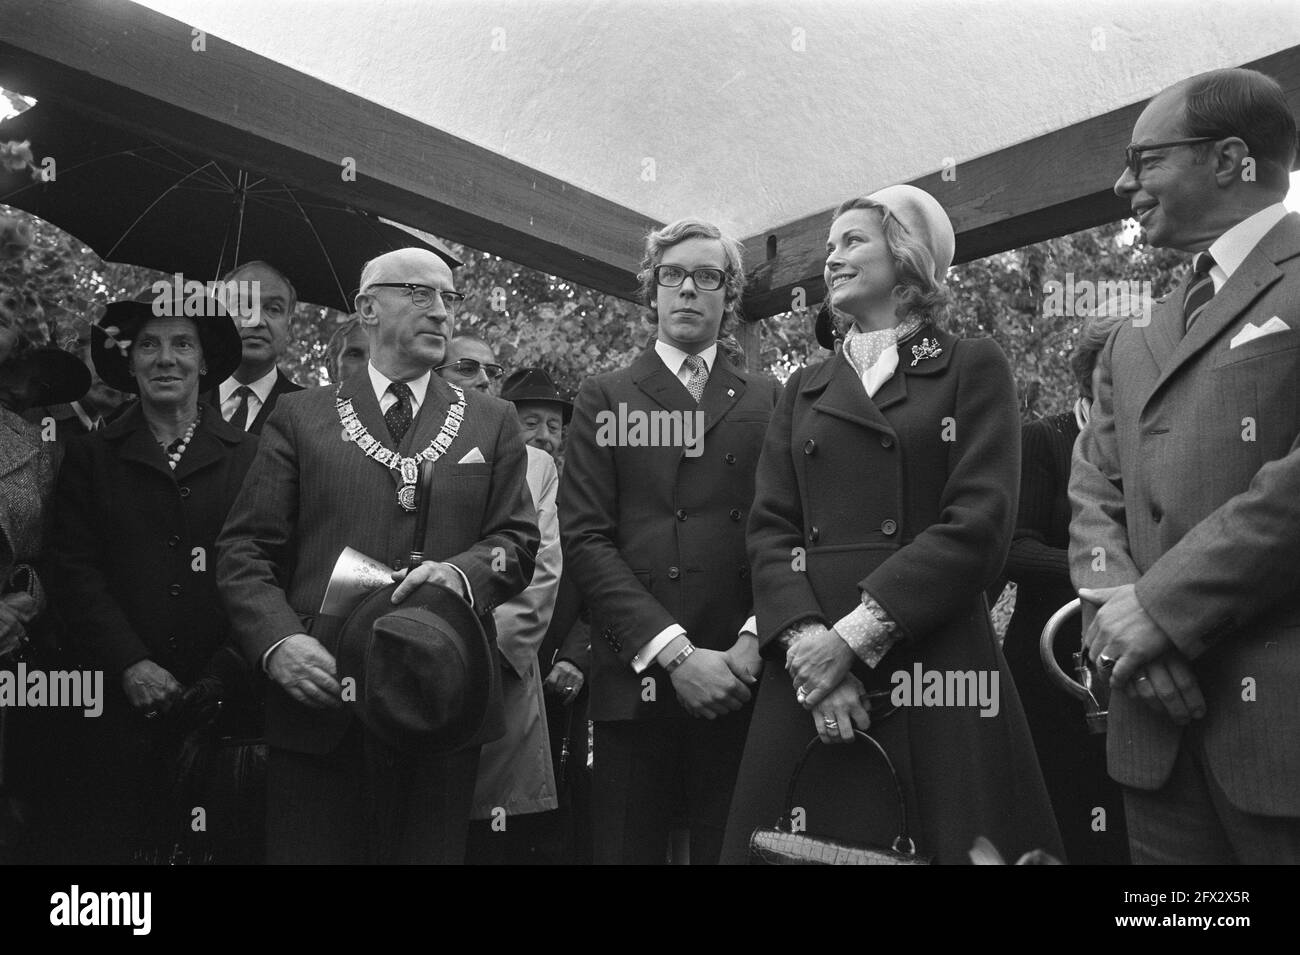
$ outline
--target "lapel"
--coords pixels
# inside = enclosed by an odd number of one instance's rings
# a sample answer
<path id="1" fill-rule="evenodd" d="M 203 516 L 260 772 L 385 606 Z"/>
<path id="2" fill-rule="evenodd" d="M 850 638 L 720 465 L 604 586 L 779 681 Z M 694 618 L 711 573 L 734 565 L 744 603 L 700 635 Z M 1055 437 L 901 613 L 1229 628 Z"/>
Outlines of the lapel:
<path id="1" fill-rule="evenodd" d="M 27 425 L 22 419 L 10 412 L 0 409 L 0 472 L 0 476 L 6 475 L 25 465 L 37 455 L 37 442 L 33 441 L 28 435 L 24 435 L 20 429 Z"/>
<path id="2" fill-rule="evenodd" d="M 398 447 L 399 452 L 405 457 L 421 451 L 428 446 L 441 429 L 446 420 L 447 412 L 456 397 L 448 383 L 436 373 L 431 373 L 424 400 L 411 426 Z"/>
<path id="3" fill-rule="evenodd" d="M 705 433 L 712 429 L 742 398 L 747 388 L 747 381 L 724 356 L 720 347 L 716 354 L 714 366 L 709 375 L 703 396 L 698 408 L 705 412 Z"/>
<path id="4" fill-rule="evenodd" d="M 1159 372 L 1167 367 L 1182 337 L 1182 303 L 1191 277 L 1189 272 L 1170 293 L 1153 303 L 1151 321 L 1142 331 L 1142 337 L 1148 348 Z"/>
<path id="5" fill-rule="evenodd" d="M 669 411 L 694 412 L 699 407 L 679 379 L 669 370 L 651 344 L 633 363 L 630 367 L 634 384 L 654 401 Z M 722 363 L 715 361 L 715 367 Z M 706 397 L 709 388 L 706 383 Z"/>
<path id="6" fill-rule="evenodd" d="M 231 448 L 245 438 L 243 432 L 231 426 L 221 418 L 219 411 L 209 405 L 204 412 L 202 420 L 175 471 L 171 473 L 177 482 L 183 481 L 202 469 L 222 462 L 230 452 Z"/>
<path id="7" fill-rule="evenodd" d="M 875 430 L 893 434 L 894 430 L 884 415 L 884 411 L 905 401 L 908 396 L 908 381 L 912 378 L 939 375 L 947 369 L 957 340 L 955 336 L 938 330 L 927 322 L 913 335 L 898 345 L 898 365 L 896 371 L 877 391 L 873 398 L 868 396 L 855 370 L 842 351 L 816 367 L 801 387 L 801 392 L 810 395 L 822 393 L 813 403 L 814 410 L 833 415 Z M 924 338 L 937 345 L 938 354 L 923 358 L 912 350 L 921 348 Z"/>
<path id="8" fill-rule="evenodd" d="M 392 447 L 392 439 L 374 393 L 367 366 L 340 384 L 335 392 L 338 399 L 351 400 L 353 409 L 362 425 L 369 431 L 370 435 L 386 447 Z M 357 465 L 378 468 L 383 467 L 365 455 L 360 448 L 354 448 Z M 396 486 L 401 484 L 401 474 L 395 469 L 387 469 Z M 408 433 L 407 438 L 415 429 L 414 423 Z M 431 381 L 437 376 L 431 376 Z"/>
<path id="9" fill-rule="evenodd" d="M 104 439 L 117 445 L 119 459 L 123 461 L 133 461 L 164 475 L 169 480 L 174 480 L 173 472 L 168 466 L 166 457 L 144 418 L 141 401 L 135 401 L 128 410 L 103 429 Z"/>
<path id="10" fill-rule="evenodd" d="M 1197 319 L 1190 332 L 1177 341 L 1153 386 L 1143 402 L 1144 408 L 1172 376 L 1204 348 L 1226 331 L 1252 304 L 1284 275 L 1276 264 L 1300 254 L 1300 214 L 1290 213 L 1269 231 L 1222 287 Z M 1162 344 L 1160 336 L 1178 333 L 1182 320 L 1181 309 L 1185 280 L 1165 304 L 1163 331 L 1154 333 L 1149 337 L 1157 339 L 1157 348 Z"/>

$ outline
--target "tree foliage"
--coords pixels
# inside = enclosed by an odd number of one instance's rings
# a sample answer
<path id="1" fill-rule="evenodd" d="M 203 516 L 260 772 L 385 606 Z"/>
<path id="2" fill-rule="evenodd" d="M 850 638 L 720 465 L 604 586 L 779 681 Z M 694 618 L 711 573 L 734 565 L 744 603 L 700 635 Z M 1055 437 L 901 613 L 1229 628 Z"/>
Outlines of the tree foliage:
<path id="1" fill-rule="evenodd" d="M 1182 256 L 1132 241 L 1117 222 L 956 266 L 948 276 L 954 299 L 947 326 L 960 336 L 991 335 L 1007 353 L 1015 372 L 1024 420 L 1070 408 L 1077 390 L 1066 365 L 1084 317 L 1078 314 L 1052 315 L 1045 305 L 1047 283 L 1123 281 L 1145 282 L 1151 296 L 1162 296 L 1184 266 Z M 507 368 L 538 366 L 550 373 L 560 387 L 574 391 L 585 376 L 625 366 L 654 339 L 646 308 L 463 246 L 451 246 L 466 264 L 458 271 L 457 283 L 469 296 L 456 315 L 456 332 L 484 338 Z M 141 292 L 163 274 L 144 268 L 103 263 L 94 252 L 63 231 L 23 212 L 0 206 L 0 322 L 43 342 L 68 342 L 67 323 L 74 318 L 97 319 L 105 303 Z M 783 380 L 802 363 L 827 357 L 813 337 L 813 312 L 810 307 L 760 321 L 760 367 Z M 324 352 L 330 335 L 347 316 L 335 310 L 301 302 L 291 325 L 291 347 L 282 364 L 304 385 L 328 381 Z M 6 178 L 23 174 L 13 156 Z"/>

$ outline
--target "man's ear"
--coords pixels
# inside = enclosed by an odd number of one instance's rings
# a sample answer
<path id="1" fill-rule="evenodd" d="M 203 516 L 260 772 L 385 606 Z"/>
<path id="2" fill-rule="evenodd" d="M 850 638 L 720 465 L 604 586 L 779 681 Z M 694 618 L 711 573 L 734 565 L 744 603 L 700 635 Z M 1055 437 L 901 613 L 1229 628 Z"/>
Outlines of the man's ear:
<path id="1" fill-rule="evenodd" d="M 1253 182 L 1254 176 L 1245 177 L 1245 167 L 1254 165 L 1254 160 L 1248 162 L 1250 150 L 1243 140 L 1237 137 L 1230 137 L 1215 144 L 1212 158 L 1214 165 L 1214 173 L 1217 183 L 1222 187 L 1230 187 L 1234 182 L 1246 179 Z"/>
<path id="2" fill-rule="evenodd" d="M 359 292 L 354 300 L 355 310 L 362 325 L 377 325 L 378 318 L 373 297 L 369 293 Z"/>

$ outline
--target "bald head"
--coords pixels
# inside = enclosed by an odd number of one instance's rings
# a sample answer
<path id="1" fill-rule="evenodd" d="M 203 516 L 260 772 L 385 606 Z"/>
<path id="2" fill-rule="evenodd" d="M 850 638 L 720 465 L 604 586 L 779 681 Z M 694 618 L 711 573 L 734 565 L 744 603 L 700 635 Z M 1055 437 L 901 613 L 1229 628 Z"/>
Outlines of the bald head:
<path id="1" fill-rule="evenodd" d="M 364 292 L 371 284 L 387 282 L 419 282 L 422 280 L 408 276 L 428 273 L 431 269 L 450 278 L 452 272 L 443 259 L 431 251 L 416 247 L 409 247 L 385 253 L 372 259 L 363 267 L 359 287 Z"/>
<path id="2" fill-rule="evenodd" d="M 451 269 L 441 257 L 426 249 L 406 248 L 386 253 L 368 262 L 362 270 L 359 293 L 356 298 L 356 311 L 370 341 L 371 362 L 383 373 L 394 380 L 411 381 L 442 361 L 450 330 L 451 316 L 447 300 L 441 295 L 431 295 L 430 290 L 445 293 L 455 292 Z"/>

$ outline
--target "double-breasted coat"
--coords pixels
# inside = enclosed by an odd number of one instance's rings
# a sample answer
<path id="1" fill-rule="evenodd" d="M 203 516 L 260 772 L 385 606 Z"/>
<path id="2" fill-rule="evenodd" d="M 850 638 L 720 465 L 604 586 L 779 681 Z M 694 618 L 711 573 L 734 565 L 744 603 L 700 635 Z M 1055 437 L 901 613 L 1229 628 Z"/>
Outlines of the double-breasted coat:
<path id="1" fill-rule="evenodd" d="M 773 825 L 784 808 L 785 786 L 799 754 L 815 733 L 811 715 L 797 704 L 777 637 L 791 625 L 810 618 L 830 626 L 857 606 L 865 589 L 897 624 L 901 640 L 872 671 L 858 662 L 853 669 L 869 690 L 892 690 L 895 673 L 973 671 L 997 678 L 996 715 L 982 716 L 979 705 L 904 706 L 873 724 L 872 733 L 888 751 L 902 779 L 912 831 L 919 851 L 945 863 L 964 863 L 976 836 L 986 836 L 1007 856 L 1038 848 L 1060 853 L 1058 836 L 1018 699 L 998 647 L 983 591 L 1001 572 L 1015 521 L 1019 463 L 1019 427 L 1014 383 L 1005 357 L 991 340 L 960 340 L 927 324 L 899 346 L 898 369 L 871 398 L 843 354 L 794 373 L 765 436 L 748 534 L 761 643 L 773 662 L 766 667 L 733 802 L 723 861 L 742 862 L 752 828 Z M 808 832 L 886 846 L 899 831 L 898 809 L 883 765 L 863 745 L 824 747 L 811 759 L 798 795 Z M 935 347 L 915 352 L 925 338 Z"/>

